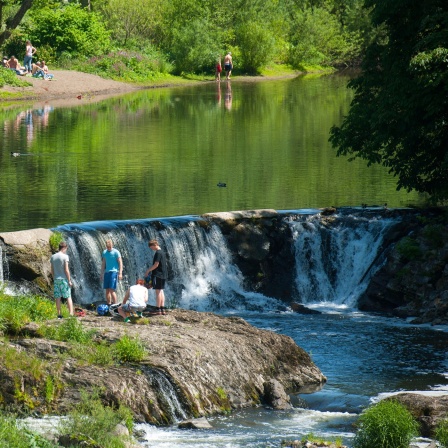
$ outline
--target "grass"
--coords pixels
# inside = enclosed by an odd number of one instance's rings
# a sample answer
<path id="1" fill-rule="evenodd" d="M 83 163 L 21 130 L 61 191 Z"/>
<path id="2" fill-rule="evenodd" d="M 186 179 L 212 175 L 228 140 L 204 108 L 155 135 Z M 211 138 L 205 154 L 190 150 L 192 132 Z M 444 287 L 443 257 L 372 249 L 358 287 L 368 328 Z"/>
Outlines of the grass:
<path id="1" fill-rule="evenodd" d="M 418 424 L 409 411 L 401 404 L 393 400 L 383 400 L 364 411 L 360 416 L 358 422 L 358 430 L 356 433 L 353 445 L 354 448 L 369 448 L 373 447 L 390 448 L 408 448 L 412 438 L 418 435 Z"/>
<path id="2" fill-rule="evenodd" d="M 9 447 L 20 448 L 57 448 L 58 445 L 52 443 L 41 436 L 34 433 L 25 428 L 22 427 L 17 419 L 15 415 L 6 415 L 0 414 L 0 447 L 3 448 Z"/>
<path id="3" fill-rule="evenodd" d="M 4 290 L 0 289 L 0 333 L 7 334 L 18 334 L 23 326 L 31 322 L 42 322 L 56 317 L 56 311 L 54 303 L 48 299 L 37 296 L 11 296 L 5 293 Z"/>
<path id="4" fill-rule="evenodd" d="M 22 79 L 14 72 L 12 70 L 2 67 L 0 67 L 0 87 L 4 87 L 6 85 L 17 87 L 27 87 L 32 85 L 33 84 L 25 80 L 26 78 Z"/>
<path id="5" fill-rule="evenodd" d="M 435 439 L 439 442 L 440 446 L 444 448 L 448 448 L 448 419 L 445 419 L 440 421 L 436 428 L 435 435 Z"/>
<path id="6" fill-rule="evenodd" d="M 112 347 L 114 355 L 114 358 L 120 362 L 139 362 L 143 360 L 146 355 L 146 351 L 141 341 L 137 338 L 131 338 L 125 335 L 118 341 Z"/>
<path id="7" fill-rule="evenodd" d="M 62 422 L 59 427 L 60 434 L 69 435 L 73 441 L 73 446 L 77 446 L 81 443 L 85 446 L 98 446 L 112 448 L 124 448 L 129 437 L 115 435 L 113 432 L 117 424 L 124 423 L 131 434 L 133 427 L 133 417 L 129 408 L 121 405 L 117 408 L 113 408 L 102 404 L 99 395 L 99 391 L 94 391 L 91 395 L 82 390 L 81 395 L 81 401 L 69 414 L 68 419 Z"/>
<path id="8" fill-rule="evenodd" d="M 63 241 L 63 236 L 61 232 L 57 231 L 56 231 L 52 233 L 49 240 L 50 245 L 53 252 L 58 252 L 59 248 L 59 244 Z"/>

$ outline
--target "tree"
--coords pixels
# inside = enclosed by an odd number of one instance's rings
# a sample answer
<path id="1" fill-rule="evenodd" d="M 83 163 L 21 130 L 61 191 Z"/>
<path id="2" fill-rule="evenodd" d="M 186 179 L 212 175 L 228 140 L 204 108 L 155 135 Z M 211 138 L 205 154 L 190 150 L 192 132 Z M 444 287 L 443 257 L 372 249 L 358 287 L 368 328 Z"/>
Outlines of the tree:
<path id="1" fill-rule="evenodd" d="M 10 37 L 14 29 L 16 29 L 20 24 L 23 18 L 27 12 L 32 6 L 34 0 L 11 1 L 9 2 L 4 0 L 0 2 L 0 27 L 4 26 L 3 25 L 3 18 L 4 8 L 11 5 L 19 4 L 18 10 L 12 15 L 8 17 L 5 21 L 5 29 L 0 34 L 0 46 L 2 46 L 6 40 Z"/>
<path id="2" fill-rule="evenodd" d="M 369 164 L 379 163 L 389 167 L 389 171 L 398 177 L 397 188 L 429 193 L 434 200 L 448 200 L 448 4 L 445 0 L 366 0 L 365 5 L 372 8 L 372 22 L 382 31 L 368 48 L 363 60 L 363 73 L 348 84 L 356 91 L 351 107 L 341 126 L 332 128 L 330 139 L 333 146 L 338 148 L 337 154 L 365 158 Z"/>

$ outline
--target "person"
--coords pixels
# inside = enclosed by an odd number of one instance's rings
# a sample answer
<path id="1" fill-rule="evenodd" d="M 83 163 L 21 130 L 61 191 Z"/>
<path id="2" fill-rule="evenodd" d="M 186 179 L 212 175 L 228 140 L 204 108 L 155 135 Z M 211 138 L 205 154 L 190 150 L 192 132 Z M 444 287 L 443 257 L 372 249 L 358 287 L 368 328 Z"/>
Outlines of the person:
<path id="1" fill-rule="evenodd" d="M 224 67 L 226 74 L 226 79 L 229 80 L 231 76 L 232 68 L 233 70 L 233 61 L 231 52 L 228 52 L 225 57 L 224 62 Z"/>
<path id="2" fill-rule="evenodd" d="M 9 67 L 8 58 L 5 56 L 4 56 L 2 62 L 2 67 L 7 68 L 11 68 Z"/>
<path id="3" fill-rule="evenodd" d="M 152 266 L 147 269 L 145 276 L 146 278 L 151 272 L 152 278 L 152 285 L 156 295 L 156 300 L 157 314 L 166 315 L 165 300 L 164 290 L 167 277 L 167 266 L 165 252 L 161 249 L 157 240 L 153 239 L 148 244 L 149 248 L 155 252 Z"/>
<path id="4" fill-rule="evenodd" d="M 61 241 L 59 245 L 59 251 L 51 257 L 50 261 L 51 265 L 51 273 L 54 283 L 54 296 L 56 301 L 56 305 L 58 317 L 60 319 L 62 318 L 61 307 L 61 302 L 66 300 L 70 316 L 73 316 L 73 304 L 71 296 L 71 289 L 72 283 L 68 265 L 69 265 L 69 258 L 67 254 L 67 245 L 65 241 Z"/>
<path id="5" fill-rule="evenodd" d="M 221 80 L 221 74 L 222 70 L 221 61 L 221 57 L 219 57 L 216 66 L 215 75 L 215 79 L 217 82 Z"/>
<path id="6" fill-rule="evenodd" d="M 136 284 L 130 287 L 127 291 L 125 295 L 121 306 L 119 306 L 117 310 L 119 314 L 124 318 L 124 322 L 129 322 L 129 318 L 130 314 L 135 312 L 140 317 L 142 316 L 142 312 L 146 307 L 148 299 L 148 289 L 144 285 L 144 279 L 137 279 Z"/>
<path id="7" fill-rule="evenodd" d="M 108 305 L 117 303 L 117 297 L 116 293 L 117 285 L 117 280 L 122 280 L 122 271 L 123 267 L 121 255 L 119 251 L 113 247 L 112 239 L 106 240 L 106 248 L 102 254 L 101 279 L 103 283 L 103 287 L 106 292 L 106 301 Z"/>
<path id="8" fill-rule="evenodd" d="M 29 39 L 26 42 L 26 48 L 24 60 L 24 65 L 25 73 L 31 73 L 32 71 L 32 61 L 34 53 L 37 51 L 32 45 Z"/>
<path id="9" fill-rule="evenodd" d="M 44 75 L 43 77 L 45 80 L 49 80 L 53 78 L 54 76 L 54 75 L 49 73 L 48 66 L 47 66 L 45 61 L 43 59 L 40 64 L 41 69 Z"/>
<path id="10" fill-rule="evenodd" d="M 23 76 L 25 73 L 22 69 L 20 64 L 16 57 L 13 54 L 9 60 L 8 59 L 8 64 L 10 69 L 16 72 L 16 74 Z"/>

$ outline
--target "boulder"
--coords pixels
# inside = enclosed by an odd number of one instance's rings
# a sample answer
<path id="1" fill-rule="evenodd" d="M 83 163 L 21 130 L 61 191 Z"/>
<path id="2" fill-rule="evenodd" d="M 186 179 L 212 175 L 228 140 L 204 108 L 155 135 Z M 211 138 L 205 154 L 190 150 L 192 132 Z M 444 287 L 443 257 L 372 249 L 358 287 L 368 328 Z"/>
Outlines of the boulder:
<path id="1" fill-rule="evenodd" d="M 395 400 L 404 405 L 420 424 L 420 432 L 423 437 L 434 438 L 435 430 L 440 421 L 447 418 L 448 414 L 448 395 L 432 396 L 421 393 L 414 393 L 404 392 L 385 398 L 389 400 Z"/>
<path id="2" fill-rule="evenodd" d="M 207 419 L 203 417 L 203 418 L 192 419 L 186 420 L 183 421 L 178 424 L 178 428 L 183 429 L 212 429 L 212 425 L 209 423 Z"/>
<path id="3" fill-rule="evenodd" d="M 291 409 L 292 407 L 290 400 L 290 397 L 286 393 L 282 385 L 276 380 L 272 379 L 264 383 L 264 401 L 266 404 L 274 409 L 279 410 Z"/>
<path id="4" fill-rule="evenodd" d="M 171 424 L 182 419 L 195 418 L 258 405 L 268 397 L 266 383 L 276 385 L 271 394 L 270 402 L 275 408 L 288 401 L 286 394 L 317 391 L 325 384 L 326 379 L 307 353 L 289 337 L 253 327 L 241 318 L 177 309 L 164 316 L 154 316 L 126 324 L 120 319 L 109 316 L 98 316 L 89 310 L 82 320 L 83 328 L 96 331 L 95 340 L 108 347 L 122 337 L 139 338 L 146 350 L 145 359 L 137 363 L 125 363 L 106 366 L 91 364 L 76 359 L 68 343 L 27 336 L 10 341 L 9 346 L 44 361 L 42 374 L 37 378 L 0 365 L 0 394 L 6 406 L 20 410 L 29 405 L 35 412 L 64 414 L 81 398 L 81 391 L 100 391 L 103 402 L 115 406 L 121 402 L 133 411 L 135 420 L 160 425 Z M 46 399 L 45 386 L 46 374 L 56 378 L 59 385 L 50 402 Z M 17 384 L 21 385 L 22 396 L 28 397 L 29 401 L 20 400 L 16 393 Z M 54 320 L 52 325 L 61 325 L 64 321 Z M 36 329 L 29 328 L 37 335 Z"/>

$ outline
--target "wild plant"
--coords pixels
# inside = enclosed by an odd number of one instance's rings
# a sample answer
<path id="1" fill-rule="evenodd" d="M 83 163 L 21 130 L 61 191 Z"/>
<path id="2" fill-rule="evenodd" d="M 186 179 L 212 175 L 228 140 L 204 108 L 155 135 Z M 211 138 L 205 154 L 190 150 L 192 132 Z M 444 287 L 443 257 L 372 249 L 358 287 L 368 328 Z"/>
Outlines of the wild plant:
<path id="1" fill-rule="evenodd" d="M 353 446 L 355 448 L 369 448 L 373 447 L 390 448 L 408 448 L 412 438 L 418 435 L 418 424 L 410 412 L 401 404 L 394 400 L 384 400 L 366 409 L 360 416 L 358 422 L 359 428 L 355 436 Z"/>
<path id="2" fill-rule="evenodd" d="M 130 409 L 122 405 L 115 409 L 111 407 L 103 405 L 99 396 L 99 391 L 94 391 L 90 394 L 85 391 L 81 391 L 81 402 L 70 412 L 67 420 L 61 422 L 59 429 L 59 433 L 70 435 L 77 443 L 84 442 L 90 443 L 110 448 L 125 448 L 126 437 L 114 435 L 113 431 L 117 424 L 123 422 L 131 433 L 133 426 L 133 417 Z"/>
<path id="3" fill-rule="evenodd" d="M 138 362 L 144 359 L 146 355 L 146 350 L 142 342 L 139 338 L 130 338 L 129 336 L 125 335 L 118 341 L 113 345 L 114 356 L 117 361 L 124 362 Z"/>

